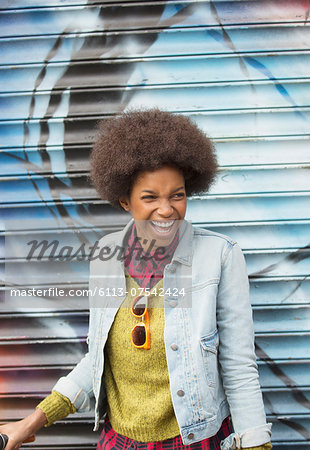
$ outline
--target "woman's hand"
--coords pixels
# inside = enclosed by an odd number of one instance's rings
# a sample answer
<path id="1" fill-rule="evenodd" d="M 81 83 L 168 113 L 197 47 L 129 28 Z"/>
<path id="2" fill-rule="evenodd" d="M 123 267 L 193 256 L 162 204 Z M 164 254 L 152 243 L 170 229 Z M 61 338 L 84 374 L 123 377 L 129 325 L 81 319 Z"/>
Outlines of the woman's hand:
<path id="1" fill-rule="evenodd" d="M 35 440 L 35 436 L 33 435 L 29 436 L 25 428 L 23 421 L 18 422 L 10 423 L 0 426 L 0 433 L 8 436 L 9 440 L 6 446 L 5 445 L 5 450 L 18 450 L 24 442 L 31 442 Z"/>
<path id="2" fill-rule="evenodd" d="M 25 418 L 19 421 L 5 424 L 0 426 L 0 433 L 7 435 L 9 439 L 7 444 L 4 450 L 18 450 L 24 442 L 31 442 L 35 440 L 35 433 L 43 426 L 47 423 L 46 415 L 40 409 L 36 409 L 34 412 Z"/>

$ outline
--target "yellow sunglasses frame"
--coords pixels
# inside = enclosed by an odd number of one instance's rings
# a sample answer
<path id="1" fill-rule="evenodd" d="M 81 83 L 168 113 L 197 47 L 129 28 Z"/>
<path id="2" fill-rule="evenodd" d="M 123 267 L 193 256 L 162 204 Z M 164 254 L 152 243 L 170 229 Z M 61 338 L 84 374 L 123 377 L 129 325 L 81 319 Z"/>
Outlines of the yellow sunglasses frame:
<path id="1" fill-rule="evenodd" d="M 131 339 L 132 344 L 135 348 L 144 349 L 150 349 L 150 326 L 148 310 L 148 298 L 147 294 L 142 296 L 136 297 L 133 301 L 131 308 L 131 312 L 134 317 L 138 318 L 142 318 L 142 322 L 139 322 L 141 323 L 135 325 L 131 331 L 130 337 Z M 136 345 L 133 340 L 133 334 L 136 328 L 143 326 L 144 326 L 145 330 L 145 336 L 146 336 L 144 344 L 140 346 Z M 134 313 L 133 308 L 133 306 L 137 300 L 138 299 L 142 297 L 146 297 L 146 306 L 144 311 L 142 315 L 138 315 Z"/>

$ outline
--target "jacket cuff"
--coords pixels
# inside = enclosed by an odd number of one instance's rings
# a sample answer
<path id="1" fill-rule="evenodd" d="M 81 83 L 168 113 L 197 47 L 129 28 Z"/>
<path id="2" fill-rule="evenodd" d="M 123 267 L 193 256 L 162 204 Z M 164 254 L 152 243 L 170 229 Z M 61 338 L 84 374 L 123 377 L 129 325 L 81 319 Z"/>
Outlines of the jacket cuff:
<path id="1" fill-rule="evenodd" d="M 260 446 L 250 447 L 242 447 L 242 449 L 247 450 L 268 450 L 272 448 L 271 442 L 264 444 Z"/>
<path id="2" fill-rule="evenodd" d="M 67 377 L 61 377 L 58 381 L 53 388 L 53 390 L 57 391 L 61 394 L 69 399 L 78 412 L 83 412 L 91 410 L 90 398 L 87 392 L 82 389 L 72 380 Z"/>
<path id="3" fill-rule="evenodd" d="M 271 434 L 271 424 L 269 423 L 264 425 L 252 428 L 243 432 L 242 434 L 234 433 L 230 434 L 225 440 L 221 442 L 221 450 L 227 450 L 248 449 L 252 449 L 256 447 L 260 450 L 260 446 L 269 445 Z M 266 449 L 271 448 L 270 446 Z"/>
<path id="4" fill-rule="evenodd" d="M 37 408 L 41 409 L 44 413 L 47 419 L 47 423 L 43 426 L 47 427 L 54 423 L 55 421 L 60 420 L 64 418 L 71 413 L 76 412 L 76 408 L 72 404 L 69 399 L 56 391 L 53 391 L 52 393 L 37 405 L 36 409 Z"/>
<path id="5" fill-rule="evenodd" d="M 271 423 L 268 423 L 268 424 L 261 426 L 249 429 L 242 433 L 240 435 L 241 448 L 247 448 L 255 446 L 260 446 L 270 441 L 271 433 Z"/>

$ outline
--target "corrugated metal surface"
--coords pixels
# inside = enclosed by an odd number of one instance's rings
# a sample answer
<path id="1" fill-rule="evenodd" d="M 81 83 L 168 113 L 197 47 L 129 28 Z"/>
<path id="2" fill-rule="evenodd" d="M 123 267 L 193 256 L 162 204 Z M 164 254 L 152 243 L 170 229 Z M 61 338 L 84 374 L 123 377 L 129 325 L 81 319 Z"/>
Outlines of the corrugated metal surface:
<path id="1" fill-rule="evenodd" d="M 254 311 L 257 351 L 267 413 L 273 424 L 273 448 L 296 450 L 310 448 L 310 358 L 309 169 L 310 65 L 309 1 L 256 0 L 248 1 L 177 1 L 103 2 L 95 0 L 2 0 L 0 7 L 0 34 L 1 56 L 0 76 L 1 202 L 0 267 L 2 284 L 0 303 L 0 421 L 23 417 L 80 358 L 86 348 L 87 318 L 87 299 L 80 290 L 87 287 L 89 246 L 104 233 L 119 229 L 129 218 L 99 200 L 88 182 L 88 157 L 97 120 L 134 106 L 157 106 L 189 115 L 216 141 L 222 171 L 209 196 L 190 199 L 187 218 L 200 225 L 230 235 L 240 243 L 246 253 Z M 91 430 L 91 414 L 75 415 L 40 433 L 33 448 L 94 448 L 97 437 Z M 40 302 L 33 296 L 8 298 L 10 286 L 74 288 L 74 297 L 50 297 Z M 27 261 L 28 243 L 37 240 L 60 241 L 52 253 L 37 261 Z M 69 262 L 62 261 L 58 252 L 65 245 L 83 249 Z"/>

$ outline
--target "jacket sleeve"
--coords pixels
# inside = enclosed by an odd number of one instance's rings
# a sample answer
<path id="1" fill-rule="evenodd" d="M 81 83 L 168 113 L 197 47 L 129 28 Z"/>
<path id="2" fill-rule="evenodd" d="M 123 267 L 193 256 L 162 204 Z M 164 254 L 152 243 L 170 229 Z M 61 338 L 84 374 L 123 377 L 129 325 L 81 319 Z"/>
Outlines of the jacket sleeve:
<path id="1" fill-rule="evenodd" d="M 269 442 L 271 434 L 271 424 L 267 424 L 259 381 L 254 344 L 254 331 L 251 307 L 249 297 L 249 282 L 244 257 L 238 244 L 228 242 L 223 258 L 221 275 L 217 301 L 217 319 L 219 335 L 219 360 L 224 389 L 229 405 L 235 433 L 234 438 L 237 444 L 236 448 L 245 447 L 255 447 Z"/>
<path id="2" fill-rule="evenodd" d="M 69 399 L 72 404 L 76 409 L 79 412 L 89 411 L 91 409 L 90 400 L 93 395 L 92 375 L 89 352 L 82 359 L 67 376 L 60 378 L 52 389 L 58 392 Z"/>
<path id="3" fill-rule="evenodd" d="M 268 443 L 267 443 L 263 445 L 259 446 L 251 447 L 244 448 L 244 450 L 269 450 L 273 447 L 272 446 L 270 442 Z"/>

